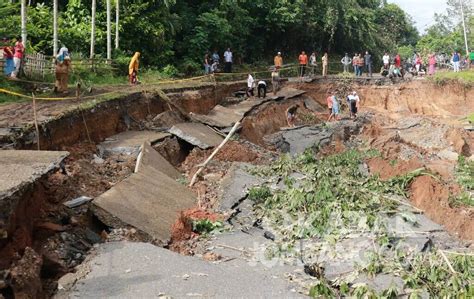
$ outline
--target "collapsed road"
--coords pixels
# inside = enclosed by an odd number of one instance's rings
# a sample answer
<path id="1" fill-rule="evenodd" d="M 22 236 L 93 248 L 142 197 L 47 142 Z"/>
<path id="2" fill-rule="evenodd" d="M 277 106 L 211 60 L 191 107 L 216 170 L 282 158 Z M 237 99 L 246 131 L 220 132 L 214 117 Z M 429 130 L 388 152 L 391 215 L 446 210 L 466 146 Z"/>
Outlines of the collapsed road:
<path id="1" fill-rule="evenodd" d="M 425 81 L 401 82 L 356 82 L 321 80 L 315 82 L 288 82 L 278 94 L 262 100 L 238 97 L 240 85 L 175 91 L 167 95 L 179 108 L 166 104 L 159 93 L 137 94 L 97 104 L 84 110 L 73 110 L 41 121 L 40 148 L 59 151 L 21 151 L 36 147 L 37 134 L 15 116 L 2 115 L 2 148 L 0 159 L 10 169 L 2 180 L 1 230 L 0 251 L 1 256 L 0 293 L 5 297 L 44 297 L 69 298 L 114 297 L 165 298 L 209 297 L 215 298 L 268 297 L 416 296 L 467 296 L 472 289 L 473 247 L 472 168 L 474 136 L 459 119 L 474 111 L 473 90 L 463 86 L 442 88 Z M 327 90 L 335 90 L 340 96 L 352 89 L 358 90 L 362 100 L 362 111 L 358 118 L 325 123 Z M 195 185 L 188 187 L 189 180 L 238 120 L 242 123 L 236 136 L 223 147 L 206 167 Z M 299 105 L 297 128 L 286 128 L 285 110 L 293 104 Z M 44 113 L 55 115 L 54 107 L 46 106 Z"/>

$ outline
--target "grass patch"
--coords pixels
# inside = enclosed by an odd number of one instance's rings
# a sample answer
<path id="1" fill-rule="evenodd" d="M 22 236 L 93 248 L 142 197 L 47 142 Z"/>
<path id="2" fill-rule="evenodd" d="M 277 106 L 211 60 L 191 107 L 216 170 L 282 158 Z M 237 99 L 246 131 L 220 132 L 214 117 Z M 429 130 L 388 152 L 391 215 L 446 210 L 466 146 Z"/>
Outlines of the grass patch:
<path id="1" fill-rule="evenodd" d="M 442 85 L 446 84 L 450 81 L 457 81 L 465 85 L 470 86 L 474 85 L 474 70 L 464 70 L 466 71 L 457 72 L 457 73 L 449 71 L 444 71 L 438 72 L 432 77 L 428 77 L 432 80 L 438 84 Z"/>
<path id="2" fill-rule="evenodd" d="M 19 86 L 12 81 L 5 78 L 6 77 L 0 76 L 0 88 L 8 90 L 14 92 L 25 94 L 26 92 Z M 0 92 L 0 104 L 15 102 L 22 102 L 26 100 L 26 99 L 19 97 L 3 93 Z"/>

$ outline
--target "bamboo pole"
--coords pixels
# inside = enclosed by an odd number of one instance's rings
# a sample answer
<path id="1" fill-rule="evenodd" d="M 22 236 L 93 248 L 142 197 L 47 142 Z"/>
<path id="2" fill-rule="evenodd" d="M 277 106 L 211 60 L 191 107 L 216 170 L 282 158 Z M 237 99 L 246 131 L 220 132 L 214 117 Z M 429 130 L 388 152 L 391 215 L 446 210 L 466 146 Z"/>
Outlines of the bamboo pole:
<path id="1" fill-rule="evenodd" d="M 34 118 L 34 122 L 36 131 L 37 143 L 37 149 L 39 152 L 40 148 L 40 144 L 39 129 L 37 118 L 36 105 L 35 95 L 36 94 L 32 93 L 32 105 Z"/>
<path id="2" fill-rule="evenodd" d="M 200 173 L 204 170 L 207 165 L 220 150 L 230 139 L 240 125 L 240 121 L 236 122 L 227 136 L 221 143 L 207 159 L 204 163 L 199 166 L 199 168 L 194 175 L 190 183 L 189 187 L 192 187 L 196 181 Z"/>

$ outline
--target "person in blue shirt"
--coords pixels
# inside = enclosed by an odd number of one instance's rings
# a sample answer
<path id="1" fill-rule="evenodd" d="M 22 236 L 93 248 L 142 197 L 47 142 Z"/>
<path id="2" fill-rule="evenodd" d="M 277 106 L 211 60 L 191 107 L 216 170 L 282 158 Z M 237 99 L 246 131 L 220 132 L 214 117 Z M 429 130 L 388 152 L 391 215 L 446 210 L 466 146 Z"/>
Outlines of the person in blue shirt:
<path id="1" fill-rule="evenodd" d="M 460 70 L 460 56 L 458 52 L 456 51 L 455 51 L 452 57 L 453 66 L 454 68 L 454 72 L 459 72 Z"/>

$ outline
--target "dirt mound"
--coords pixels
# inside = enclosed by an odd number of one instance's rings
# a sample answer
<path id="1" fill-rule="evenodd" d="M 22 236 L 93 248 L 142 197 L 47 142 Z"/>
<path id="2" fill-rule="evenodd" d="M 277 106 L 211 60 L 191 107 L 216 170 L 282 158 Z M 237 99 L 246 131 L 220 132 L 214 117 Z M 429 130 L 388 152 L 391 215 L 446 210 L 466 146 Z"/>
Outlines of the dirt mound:
<path id="1" fill-rule="evenodd" d="M 206 219 L 212 222 L 220 221 L 224 218 L 222 215 L 209 211 L 197 208 L 194 208 L 181 212 L 180 215 L 173 225 L 171 229 L 171 241 L 169 245 L 170 249 L 181 254 L 188 255 L 192 255 L 193 253 L 194 244 L 199 235 L 199 234 L 193 231 L 193 221 Z"/>
<path id="2" fill-rule="evenodd" d="M 377 175 L 379 175 L 382 180 L 386 180 L 394 177 L 403 175 L 410 172 L 423 167 L 423 165 L 420 161 L 416 159 L 412 159 L 408 161 L 396 160 L 388 161 L 379 157 L 368 159 L 367 164 L 371 173 Z"/>
<path id="3" fill-rule="evenodd" d="M 459 193 L 459 188 L 456 186 L 452 186 L 444 185 L 437 180 L 430 176 L 421 176 L 414 180 L 410 187 L 410 198 L 415 206 L 425 211 L 426 214 L 434 221 L 444 226 L 449 232 L 457 234 L 461 238 L 470 240 L 474 240 L 474 210 L 466 207 L 462 208 L 454 208 L 449 205 L 449 197 Z"/>

